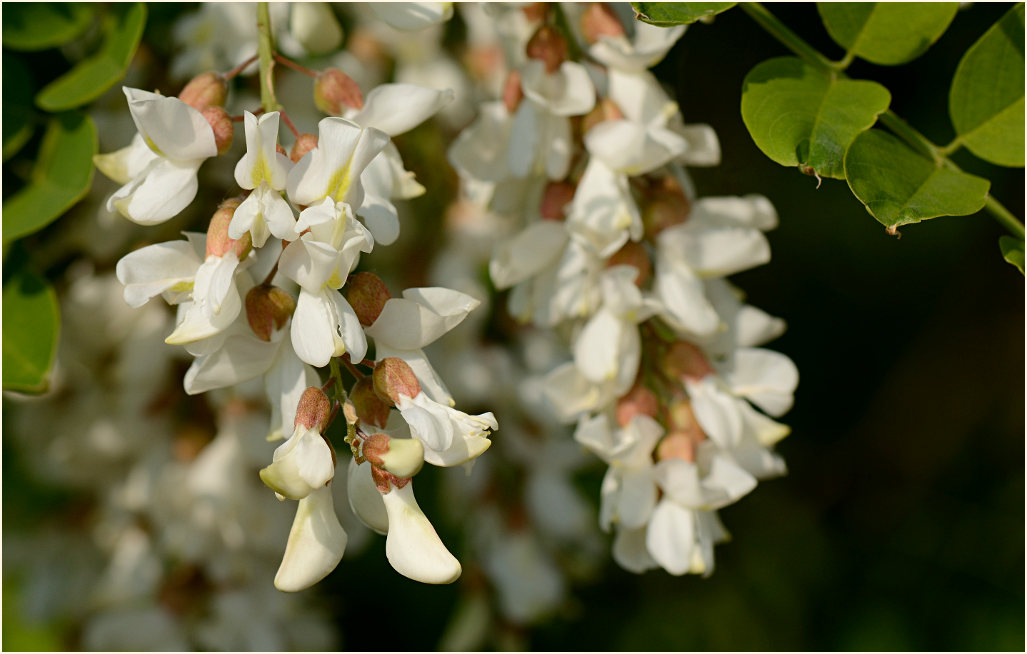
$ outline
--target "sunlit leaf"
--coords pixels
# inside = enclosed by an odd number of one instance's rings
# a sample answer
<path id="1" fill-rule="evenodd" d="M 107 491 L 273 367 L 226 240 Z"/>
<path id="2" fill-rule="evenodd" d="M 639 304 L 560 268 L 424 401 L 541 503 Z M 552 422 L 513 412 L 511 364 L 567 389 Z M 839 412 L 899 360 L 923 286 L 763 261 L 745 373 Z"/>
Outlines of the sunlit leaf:
<path id="1" fill-rule="evenodd" d="M 631 3 L 636 13 L 636 18 L 643 22 L 662 27 L 667 27 L 684 24 L 691 24 L 701 19 L 711 17 L 723 12 L 735 6 L 736 2 L 718 3 L 666 2 L 649 3 L 643 2 Z"/>
<path id="2" fill-rule="evenodd" d="M 1024 274 L 1025 260 L 1025 243 L 1023 239 L 1018 239 L 1011 236 L 1003 236 L 999 238 L 999 245 L 1004 259 L 1009 263 L 1017 267 L 1022 274 Z"/>
<path id="3" fill-rule="evenodd" d="M 4 282 L 3 286 L 2 349 L 2 380 L 4 389 L 30 393 L 42 393 L 48 389 L 48 376 L 54 357 L 56 347 L 59 319 L 59 309 L 53 288 L 42 278 L 28 271 L 22 271 Z"/>
<path id="4" fill-rule="evenodd" d="M 32 78 L 27 67 L 17 55 L 9 54 L 5 59 L 3 67 L 2 92 L 3 96 L 2 111 L 2 126 L 3 142 L 2 157 L 5 161 L 18 152 L 33 134 L 33 114 L 32 97 L 33 87 Z"/>
<path id="5" fill-rule="evenodd" d="M 959 3 L 905 2 L 857 3 L 826 2 L 817 4 L 818 11 L 831 37 L 846 50 L 870 62 L 885 65 L 901 64 L 912 60 L 924 53 L 946 30 L 956 14 Z"/>
<path id="6" fill-rule="evenodd" d="M 1024 65 L 1024 4 L 1013 7 L 972 46 L 965 53 L 956 70 L 949 97 L 949 112 L 956 131 L 962 141 L 972 153 L 992 163 L 1008 166 L 1024 166 L 1025 136 Z"/>
<path id="7" fill-rule="evenodd" d="M 78 37 L 92 22 L 95 12 L 95 5 L 88 3 L 25 3 L 11 2 L 4 3 L 2 22 L 2 37 L 3 47 L 15 50 L 41 50 L 61 45 Z"/>
<path id="8" fill-rule="evenodd" d="M 104 41 L 98 53 L 80 62 L 69 71 L 44 87 L 36 97 L 36 102 L 40 107 L 49 111 L 60 111 L 77 107 L 94 100 L 123 77 L 141 39 L 146 18 L 146 7 L 140 3 L 111 5 L 109 14 L 104 19 Z"/>
<path id="9" fill-rule="evenodd" d="M 873 129 L 860 134 L 851 145 L 845 159 L 846 177 L 851 190 L 866 207 L 869 213 L 892 231 L 899 226 L 946 215 L 970 215 L 983 208 L 990 185 L 988 180 L 950 169 L 936 166 L 934 162 L 918 154 L 898 139 L 881 130 Z"/>
<path id="10" fill-rule="evenodd" d="M 40 229 L 62 214 L 89 191 L 93 174 L 92 156 L 97 152 L 97 133 L 91 118 L 83 114 L 72 112 L 52 117 L 43 139 L 37 161 L 28 185 L 3 202 L 2 229 L 5 243 Z"/>
<path id="11" fill-rule="evenodd" d="M 783 57 L 761 62 L 744 79 L 741 107 L 743 121 L 757 146 L 774 161 L 785 166 L 799 166 L 808 174 L 844 179 L 844 159 L 846 150 L 858 134 L 875 123 L 879 114 L 886 110 L 890 101 L 890 94 L 886 88 L 874 82 L 837 78 L 795 57 Z"/>

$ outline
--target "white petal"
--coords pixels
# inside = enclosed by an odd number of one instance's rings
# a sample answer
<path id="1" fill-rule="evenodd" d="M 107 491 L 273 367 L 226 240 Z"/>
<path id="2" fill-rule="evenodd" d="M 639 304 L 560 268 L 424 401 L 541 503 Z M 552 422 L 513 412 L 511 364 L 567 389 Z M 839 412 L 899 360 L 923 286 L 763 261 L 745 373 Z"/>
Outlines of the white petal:
<path id="1" fill-rule="evenodd" d="M 301 289 L 293 317 L 290 334 L 293 347 L 297 355 L 303 361 L 317 368 L 326 366 L 335 353 L 335 341 L 333 337 L 334 320 L 321 294 L 313 294 Z"/>
<path id="2" fill-rule="evenodd" d="M 632 529 L 643 527 L 648 521 L 657 499 L 657 487 L 649 469 L 624 471 L 621 480 L 621 488 L 618 505 L 617 518 L 619 524 L 627 528 Z"/>
<path id="3" fill-rule="evenodd" d="M 124 295 L 125 300 L 132 308 L 141 306 L 154 296 L 177 287 L 182 291 L 190 291 L 197 270 L 202 262 L 187 241 L 173 241 L 147 246 L 131 252 L 120 259 L 116 267 L 117 278 L 125 286 Z"/>
<path id="4" fill-rule="evenodd" d="M 275 450 L 272 464 L 260 471 L 260 479 L 276 492 L 290 499 L 300 499 L 325 486 L 334 476 L 334 465 L 330 449 L 324 438 L 314 429 L 307 429 L 298 425 L 290 438 Z"/>
<path id="5" fill-rule="evenodd" d="M 363 197 L 363 191 L 359 181 L 364 168 L 379 154 L 389 141 L 387 134 L 373 128 L 361 128 L 355 124 L 342 118 L 328 117 L 319 122 L 319 146 L 306 155 L 289 173 L 287 185 L 289 196 L 295 203 L 309 205 L 330 196 L 336 203 L 344 202 L 354 207 L 360 207 Z"/>
<path id="6" fill-rule="evenodd" d="M 412 84 L 383 84 L 373 89 L 365 99 L 363 108 L 349 119 L 363 127 L 375 127 L 391 137 L 402 134 L 422 123 L 452 101 L 454 97 L 453 91 L 449 89 L 442 91 Z"/>
<path id="7" fill-rule="evenodd" d="M 290 26 L 290 32 L 305 49 L 312 54 L 324 54 L 337 49 L 342 42 L 343 34 L 340 26 L 329 3 L 315 2 L 291 3 Z"/>
<path id="8" fill-rule="evenodd" d="M 498 182 L 509 175 L 507 164 L 507 145 L 510 140 L 512 120 L 501 100 L 482 104 L 477 120 L 458 135 L 447 153 L 448 160 L 462 177 L 486 181 Z"/>
<path id="9" fill-rule="evenodd" d="M 546 73 L 544 64 L 541 60 L 531 59 L 522 68 L 522 87 L 525 95 L 554 115 L 567 117 L 587 114 L 595 106 L 595 88 L 586 69 L 581 64 L 571 61 L 564 61 L 553 74 Z"/>
<path id="10" fill-rule="evenodd" d="M 531 224 L 514 237 L 497 244 L 489 264 L 489 271 L 493 282 L 499 290 L 506 289 L 534 275 L 555 262 L 565 247 L 568 237 L 566 228 L 559 222 L 543 220 Z"/>
<path id="11" fill-rule="evenodd" d="M 685 378 L 684 383 L 689 396 L 696 419 L 703 431 L 715 442 L 722 447 L 730 449 L 740 441 L 743 427 L 742 414 L 738 406 L 744 402 L 720 390 L 713 375 L 709 375 L 697 382 Z"/>
<path id="12" fill-rule="evenodd" d="M 646 527 L 636 529 L 619 528 L 615 537 L 612 551 L 614 559 L 623 567 L 632 572 L 639 574 L 658 566 L 649 553 L 646 546 Z"/>
<path id="13" fill-rule="evenodd" d="M 614 120 L 601 123 L 592 128 L 585 136 L 585 145 L 590 153 L 612 169 L 630 176 L 637 176 L 653 170 L 673 160 L 686 151 L 687 145 L 683 138 L 667 129 L 635 123 L 627 120 Z"/>
<path id="14" fill-rule="evenodd" d="M 543 119 L 536 105 L 531 102 L 521 102 L 514 115 L 509 132 L 509 144 L 507 150 L 507 161 L 509 173 L 515 177 L 524 177 L 534 172 Z"/>
<path id="15" fill-rule="evenodd" d="M 660 501 L 654 510 L 646 534 L 647 549 L 654 560 L 668 572 L 674 575 L 683 575 L 691 569 L 696 537 L 695 515 L 693 511 L 682 507 L 671 501 L 665 499 Z"/>
<path id="16" fill-rule="evenodd" d="M 389 529 L 389 522 L 382 496 L 375 484 L 371 475 L 371 464 L 367 462 L 358 465 L 354 459 L 350 458 L 347 479 L 347 493 L 350 505 L 354 513 L 366 526 L 380 534 L 385 535 Z"/>
<path id="17" fill-rule="evenodd" d="M 192 160 L 174 161 L 166 159 L 154 159 L 150 166 L 134 179 L 111 195 L 106 205 L 109 211 L 117 211 L 130 220 L 142 225 L 153 225 L 161 223 L 176 215 L 190 203 L 196 195 L 198 184 L 196 175 L 202 160 Z"/>
<path id="18" fill-rule="evenodd" d="M 382 20 L 398 30 L 409 31 L 417 31 L 433 25 L 447 21 L 452 16 L 453 10 L 451 2 L 391 2 L 387 3 L 368 3 L 368 8 Z"/>
<path id="19" fill-rule="evenodd" d="M 433 342 L 461 322 L 471 310 L 478 306 L 479 301 L 469 295 L 440 286 L 405 290 L 402 298 L 392 298 L 387 301 L 380 315 L 367 330 L 367 335 L 396 349 L 407 350 L 419 349 Z"/>
<path id="20" fill-rule="evenodd" d="M 344 553 L 347 537 L 335 513 L 331 489 L 323 487 L 299 501 L 283 559 L 275 577 L 274 586 L 282 591 L 293 592 L 305 589 L 321 580 L 337 566 Z"/>
<path id="21" fill-rule="evenodd" d="M 217 150 L 213 130 L 200 112 L 178 99 L 127 87 L 123 87 L 132 117 L 140 133 L 149 146 L 160 156 L 175 160 L 200 160 L 217 155 Z"/>
<path id="22" fill-rule="evenodd" d="M 279 343 L 265 342 L 252 335 L 237 334 L 228 337 L 220 348 L 208 354 L 196 358 L 186 373 L 184 380 L 185 391 L 190 395 L 202 393 L 212 389 L 235 385 L 266 373 L 275 361 Z"/>
<path id="23" fill-rule="evenodd" d="M 714 334 L 720 323 L 720 319 L 716 311 L 706 296 L 702 282 L 686 264 L 670 262 L 662 251 L 656 265 L 655 289 L 664 309 L 662 316 L 676 329 L 701 338 Z"/>
<path id="24" fill-rule="evenodd" d="M 461 565 L 445 547 L 432 526 L 419 507 L 413 493 L 412 482 L 408 482 L 403 488 L 393 488 L 383 496 L 389 524 L 386 546 L 386 552 L 389 562 L 397 572 L 413 580 L 433 584 L 446 584 L 455 581 L 461 574 Z"/>
<path id="25" fill-rule="evenodd" d="M 748 399 L 772 416 L 780 416 L 791 408 L 795 389 L 798 383 L 798 371 L 794 363 L 785 355 L 769 350 L 753 348 L 742 348 L 735 353 L 732 370 L 725 376 L 733 392 Z"/>

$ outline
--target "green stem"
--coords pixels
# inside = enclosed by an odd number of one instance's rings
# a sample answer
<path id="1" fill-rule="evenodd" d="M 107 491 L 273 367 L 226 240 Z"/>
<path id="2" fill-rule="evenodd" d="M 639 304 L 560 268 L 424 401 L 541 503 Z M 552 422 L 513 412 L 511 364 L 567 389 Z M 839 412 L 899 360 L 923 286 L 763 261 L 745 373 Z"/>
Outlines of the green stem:
<path id="1" fill-rule="evenodd" d="M 988 212 L 1013 235 L 1023 239 L 1025 238 L 1025 232 L 1024 225 L 1018 220 L 1016 216 L 990 195 L 988 195 L 986 201 L 984 209 Z"/>
<path id="2" fill-rule="evenodd" d="M 950 155 L 958 150 L 963 147 L 963 143 L 961 137 L 957 136 L 947 145 L 939 148 L 940 153 L 946 156 Z"/>
<path id="3" fill-rule="evenodd" d="M 836 71 L 839 65 L 829 60 L 781 22 L 759 3 L 742 3 L 738 5 L 752 18 L 774 37 L 794 53 L 814 64 L 828 71 Z"/>
<path id="4" fill-rule="evenodd" d="M 834 68 L 840 71 L 846 70 L 855 58 L 855 54 L 853 50 L 849 50 L 843 58 L 843 59 L 833 64 Z"/>
<path id="5" fill-rule="evenodd" d="M 257 7 L 259 74 L 261 94 L 261 105 L 265 112 L 277 111 L 279 107 L 274 91 L 272 75 L 274 64 L 274 49 L 272 37 L 268 2 L 258 2 Z"/>

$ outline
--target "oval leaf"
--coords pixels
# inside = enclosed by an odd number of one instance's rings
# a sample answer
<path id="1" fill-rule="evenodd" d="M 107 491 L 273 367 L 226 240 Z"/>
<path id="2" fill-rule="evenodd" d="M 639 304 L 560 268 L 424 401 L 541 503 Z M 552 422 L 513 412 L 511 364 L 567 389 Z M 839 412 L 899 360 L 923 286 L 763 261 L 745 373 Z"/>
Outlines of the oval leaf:
<path id="1" fill-rule="evenodd" d="M 744 79 L 741 107 L 743 121 L 756 144 L 765 154 L 777 163 L 788 166 L 799 166 L 809 174 L 844 179 L 844 153 L 857 135 L 874 124 L 879 114 L 886 110 L 891 99 L 888 90 L 875 82 L 851 80 L 830 75 L 795 57 L 783 57 L 761 62 Z"/>
<path id="2" fill-rule="evenodd" d="M 17 55 L 9 54 L 5 59 L 3 67 L 2 90 L 3 99 L 2 108 L 2 157 L 5 162 L 18 151 L 33 134 L 33 113 L 32 98 L 33 81 L 27 67 Z"/>
<path id="3" fill-rule="evenodd" d="M 141 39 L 146 18 L 146 7 L 140 3 L 112 5 L 104 21 L 105 40 L 99 53 L 81 61 L 72 69 L 43 88 L 36 98 L 37 105 L 48 111 L 61 111 L 77 107 L 94 100 L 123 77 Z"/>
<path id="4" fill-rule="evenodd" d="M 55 355 L 59 320 L 59 309 L 53 288 L 43 279 L 27 270 L 13 276 L 4 284 L 2 296 L 3 309 L 2 326 L 2 380 L 4 389 L 30 393 L 42 393 L 48 389 L 48 375 Z"/>
<path id="5" fill-rule="evenodd" d="M 867 3 L 831 3 L 818 3 L 817 8 L 827 30 L 833 39 L 849 52 L 875 64 L 892 65 L 905 63 L 923 54 L 945 31 L 953 19 L 958 8 L 958 3 L 919 3 L 897 2 Z"/>
<path id="6" fill-rule="evenodd" d="M 91 3 L 6 3 L 3 9 L 2 28 L 2 41 L 4 47 L 16 50 L 41 50 L 61 45 L 78 37 L 92 22 L 96 8 Z"/>
<path id="7" fill-rule="evenodd" d="M 957 134 L 970 151 L 981 158 L 998 165 L 1023 167 L 1025 163 L 1024 40 L 1024 5 L 1020 3 L 1014 7 L 967 50 L 957 68 L 949 96 L 949 112 Z"/>
<path id="8" fill-rule="evenodd" d="M 693 23 L 699 20 L 712 17 L 735 6 L 737 2 L 719 3 L 667 2 L 655 3 L 637 2 L 632 4 L 636 14 L 636 19 L 656 26 L 665 27 Z"/>
<path id="9" fill-rule="evenodd" d="M 97 133 L 91 117 L 78 113 L 68 113 L 53 117 L 41 144 L 39 154 L 30 184 L 3 202 L 2 225 L 4 243 L 40 229 L 65 212 L 89 191 L 93 174 L 92 157 L 97 153 Z"/>
<path id="10" fill-rule="evenodd" d="M 874 129 L 860 134 L 851 145 L 845 159 L 845 172 L 851 190 L 873 216 L 893 233 L 898 226 L 946 215 L 970 215 L 983 208 L 990 185 L 988 180 L 950 169 L 937 167 L 932 161 L 918 154 L 890 134 Z"/>
<path id="11" fill-rule="evenodd" d="M 1023 239 L 1018 239 L 1011 236 L 1003 236 L 999 238 L 1000 248 L 1004 259 L 1009 263 L 1017 267 L 1022 274 L 1024 274 L 1025 260 L 1025 244 Z"/>

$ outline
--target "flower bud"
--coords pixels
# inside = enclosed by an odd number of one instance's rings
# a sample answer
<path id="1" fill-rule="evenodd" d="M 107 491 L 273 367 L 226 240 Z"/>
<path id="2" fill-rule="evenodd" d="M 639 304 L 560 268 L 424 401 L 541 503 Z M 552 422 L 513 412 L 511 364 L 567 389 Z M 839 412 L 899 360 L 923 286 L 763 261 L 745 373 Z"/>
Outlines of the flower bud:
<path id="1" fill-rule="evenodd" d="M 646 237 L 654 238 L 665 229 L 685 222 L 690 214 L 691 207 L 684 193 L 679 190 L 671 190 L 659 189 L 652 193 L 652 201 L 643 209 L 642 218 Z"/>
<path id="2" fill-rule="evenodd" d="M 224 154 L 230 147 L 232 143 L 234 134 L 234 126 L 230 116 L 222 107 L 216 106 L 207 106 L 201 113 L 210 125 L 213 131 L 218 155 Z"/>
<path id="3" fill-rule="evenodd" d="M 361 272 L 349 276 L 344 288 L 344 296 L 355 312 L 361 324 L 366 327 L 372 325 L 380 315 L 387 301 L 392 297 L 384 283 L 375 273 Z"/>
<path id="4" fill-rule="evenodd" d="M 404 360 L 394 357 L 389 357 L 377 362 L 373 375 L 373 386 L 376 393 L 384 400 L 391 400 L 394 404 L 399 402 L 402 395 L 412 398 L 416 397 L 421 391 L 420 385 L 412 369 Z"/>
<path id="5" fill-rule="evenodd" d="M 355 81 L 339 69 L 329 68 L 321 72 L 316 79 L 314 86 L 314 97 L 315 105 L 323 112 L 330 115 L 341 115 L 346 107 L 360 110 L 363 106 L 363 98 L 361 90 Z"/>
<path id="6" fill-rule="evenodd" d="M 599 37 L 604 35 L 613 37 L 624 36 L 625 30 L 616 16 L 606 3 L 596 2 L 589 4 L 581 16 L 580 22 L 581 32 L 584 38 L 590 45 L 599 41 Z"/>
<path id="7" fill-rule="evenodd" d="M 539 22 L 545 20 L 546 14 L 549 10 L 548 4 L 544 2 L 535 2 L 523 6 L 522 11 L 529 22 Z"/>
<path id="8" fill-rule="evenodd" d="M 607 262 L 607 267 L 619 265 L 629 265 L 635 267 L 638 271 L 637 275 L 634 281 L 636 285 L 640 288 L 650 279 L 652 272 L 652 263 L 648 253 L 642 243 L 629 241 L 619 250 L 610 257 Z"/>
<path id="9" fill-rule="evenodd" d="M 505 106 L 509 114 L 515 113 L 523 97 L 522 82 L 522 78 L 519 70 L 511 70 L 508 75 L 503 88 L 502 98 Z"/>
<path id="10" fill-rule="evenodd" d="M 269 342 L 273 331 L 284 326 L 294 311 L 296 306 L 295 300 L 290 295 L 280 288 L 268 285 L 260 285 L 252 288 L 247 294 L 245 300 L 245 305 L 247 320 L 254 334 L 262 341 Z"/>
<path id="11" fill-rule="evenodd" d="M 567 44 L 562 35 L 553 27 L 542 24 L 531 38 L 526 47 L 526 53 L 529 58 L 542 60 L 545 65 L 545 69 L 548 74 L 554 73 L 567 58 Z"/>
<path id="12" fill-rule="evenodd" d="M 209 106 L 223 107 L 227 99 L 228 81 L 223 75 L 212 72 L 207 72 L 194 77 L 182 90 L 178 95 L 179 99 L 201 112 Z"/>
<path id="13" fill-rule="evenodd" d="M 643 385 L 637 384 L 616 402 L 616 416 L 618 423 L 622 426 L 627 426 L 633 417 L 640 414 L 655 418 L 659 409 L 659 403 L 654 393 Z"/>
<path id="14" fill-rule="evenodd" d="M 663 372 L 672 379 L 687 378 L 691 380 L 699 380 L 714 371 L 701 350 L 693 344 L 683 341 L 678 341 L 671 345 L 663 358 L 662 365 Z"/>
<path id="15" fill-rule="evenodd" d="M 423 456 L 424 452 L 423 446 L 419 440 L 410 438 L 402 438 L 394 439 L 383 433 L 376 433 L 369 436 L 364 442 L 361 452 L 364 458 L 374 466 L 382 469 L 400 478 L 411 478 L 419 472 L 424 462 Z"/>
<path id="16" fill-rule="evenodd" d="M 566 205 L 572 201 L 575 193 L 575 187 L 567 182 L 549 182 L 545 188 L 540 206 L 540 214 L 543 219 L 555 221 L 563 221 L 565 218 L 565 211 Z"/>
<path id="17" fill-rule="evenodd" d="M 390 406 L 375 393 L 372 378 L 368 377 L 363 377 L 355 384 L 349 394 L 349 399 L 352 403 L 357 417 L 362 422 L 382 428 L 386 427 L 390 412 Z"/>
<path id="18" fill-rule="evenodd" d="M 206 256 L 223 256 L 230 251 L 234 251 L 241 261 L 249 252 L 252 247 L 252 240 L 249 232 L 244 233 L 240 239 L 231 239 L 228 235 L 228 228 L 236 209 L 241 203 L 241 197 L 237 196 L 223 201 L 213 216 L 209 225 L 206 238 Z"/>
<path id="19" fill-rule="evenodd" d="M 657 447 L 656 453 L 657 459 L 661 461 L 674 458 L 681 459 L 690 462 L 694 462 L 696 458 L 696 443 L 687 433 L 681 432 L 671 432 L 662 439 Z"/>
<path id="20" fill-rule="evenodd" d="M 320 388 L 311 386 L 304 391 L 297 406 L 296 415 L 294 423 L 296 427 L 302 426 L 308 429 L 315 429 L 320 433 L 325 429 L 331 410 L 331 403 L 326 395 Z"/>
<path id="21" fill-rule="evenodd" d="M 666 409 L 666 420 L 670 431 L 685 433 L 696 443 L 706 440 L 707 436 L 696 419 L 690 400 L 682 398 L 671 403 Z"/>
<path id="22" fill-rule="evenodd" d="M 624 115 L 618 106 L 610 98 L 602 98 L 596 105 L 582 120 L 582 133 L 586 133 L 597 125 L 603 122 L 623 119 Z"/>
<path id="23" fill-rule="evenodd" d="M 311 133 L 301 133 L 296 139 L 288 156 L 294 163 L 299 161 L 305 154 L 318 147 L 318 136 Z"/>

